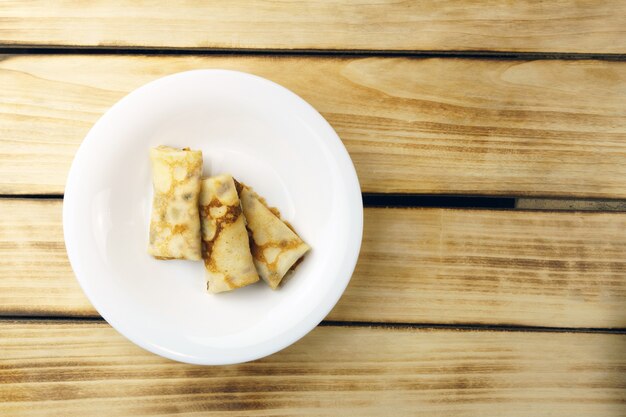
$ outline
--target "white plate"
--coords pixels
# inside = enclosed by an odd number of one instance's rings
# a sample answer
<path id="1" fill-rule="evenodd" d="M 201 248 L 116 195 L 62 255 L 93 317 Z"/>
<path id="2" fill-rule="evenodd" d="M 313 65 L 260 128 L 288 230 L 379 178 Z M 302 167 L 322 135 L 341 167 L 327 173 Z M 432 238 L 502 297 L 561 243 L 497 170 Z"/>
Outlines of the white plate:
<path id="1" fill-rule="evenodd" d="M 355 266 L 361 244 L 363 213 L 360 189 L 354 167 L 344 146 L 330 125 L 306 102 L 285 88 L 257 76 L 227 70 L 198 70 L 171 75 L 143 86 L 119 101 L 92 128 L 75 156 L 66 185 L 63 216 L 65 241 L 70 261 L 82 288 L 98 312 L 117 330 L 139 346 L 167 358 L 195 364 L 229 364 L 253 360 L 273 353 L 290 345 L 310 331 L 329 313 L 345 289 Z M 312 249 L 295 273 L 279 291 L 273 291 L 262 282 L 230 293 L 206 294 L 202 262 L 154 260 L 146 253 L 152 194 L 148 149 L 159 144 L 203 150 L 205 176 L 227 172 L 253 187 L 290 222 Z"/>

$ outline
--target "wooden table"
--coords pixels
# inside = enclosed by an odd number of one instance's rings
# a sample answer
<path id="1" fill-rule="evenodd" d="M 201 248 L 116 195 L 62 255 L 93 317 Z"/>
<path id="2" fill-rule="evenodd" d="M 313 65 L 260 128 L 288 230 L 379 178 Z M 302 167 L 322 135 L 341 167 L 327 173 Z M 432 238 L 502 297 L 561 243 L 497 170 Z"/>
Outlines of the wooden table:
<path id="1" fill-rule="evenodd" d="M 0 3 L 0 360 L 0 416 L 184 415 L 329 416 L 499 415 L 518 416 L 626 415 L 626 61 L 626 1 L 366 1 L 358 3 L 327 1 L 96 1 L 86 2 L 7 1 Z M 175 363 L 143 351 L 119 335 L 100 318 L 80 291 L 66 257 L 61 224 L 62 192 L 72 157 L 89 128 L 116 100 L 148 81 L 175 72 L 212 66 L 253 72 L 287 86 L 315 106 L 336 129 L 354 160 L 365 195 L 365 228 L 362 252 L 349 288 L 327 320 L 298 343 L 266 359 L 234 366 L 202 367 Z"/>

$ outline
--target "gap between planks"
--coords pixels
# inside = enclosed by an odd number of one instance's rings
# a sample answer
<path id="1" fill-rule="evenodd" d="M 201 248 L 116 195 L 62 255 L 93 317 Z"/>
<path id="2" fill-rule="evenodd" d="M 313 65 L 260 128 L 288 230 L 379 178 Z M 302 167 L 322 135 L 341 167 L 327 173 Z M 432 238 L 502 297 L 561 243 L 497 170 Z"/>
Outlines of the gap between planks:
<path id="1" fill-rule="evenodd" d="M 64 46 L 60 45 L 12 45 L 0 44 L 0 54 L 23 55 L 35 54 L 40 55 L 135 55 L 158 56 L 201 56 L 244 55 L 269 56 L 304 56 L 363 58 L 368 57 L 451 58 L 510 60 L 596 60 L 622 62 L 626 60 L 626 54 L 620 53 L 609 54 L 605 53 L 518 52 L 496 51 L 438 51 L 416 50 L 412 51 L 392 50 L 291 49 L 289 50 L 275 49 L 176 48 L 150 47 Z"/>
<path id="2" fill-rule="evenodd" d="M 449 208 L 488 209 L 540 210 L 553 211 L 579 211 L 620 212 L 626 211 L 626 200 L 547 198 L 509 198 L 478 196 L 421 195 L 411 194 L 393 194 L 363 193 L 363 201 L 364 207 Z M 26 199 L 59 200 L 63 199 L 63 194 L 0 194 L 0 199 Z"/>
<path id="3" fill-rule="evenodd" d="M 352 321 L 324 320 L 317 325 L 323 327 L 346 327 L 369 328 L 394 329 L 435 330 L 468 331 L 526 332 L 561 333 L 622 334 L 626 334 L 626 328 L 565 327 L 553 326 L 532 326 L 500 324 L 496 325 L 475 323 L 477 324 L 457 324 L 423 323 L 380 322 L 360 321 Z M 43 323 L 47 322 L 72 323 L 90 322 L 99 323 L 105 323 L 105 320 L 100 316 L 57 316 L 35 315 L 6 315 L 0 317 L 0 323 L 11 323 L 28 322 Z"/>

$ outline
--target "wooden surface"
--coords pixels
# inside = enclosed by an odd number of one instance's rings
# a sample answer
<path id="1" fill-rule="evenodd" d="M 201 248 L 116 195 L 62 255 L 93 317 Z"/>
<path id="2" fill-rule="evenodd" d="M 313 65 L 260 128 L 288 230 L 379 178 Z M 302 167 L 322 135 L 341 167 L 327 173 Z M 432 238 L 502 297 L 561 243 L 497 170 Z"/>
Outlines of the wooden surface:
<path id="1" fill-rule="evenodd" d="M 285 85 L 314 105 L 336 129 L 354 160 L 364 192 L 406 192 L 432 194 L 462 194 L 626 198 L 626 62 L 590 61 L 539 61 L 456 59 L 277 57 L 152 57 L 124 56 L 37 55 L 33 56 L 6 56 L 0 65 L 0 194 L 62 193 L 67 172 L 76 149 L 91 126 L 115 102 L 138 86 L 166 74 L 197 68 L 227 68 L 252 72 Z"/>
<path id="2" fill-rule="evenodd" d="M 0 2 L 0 42 L 9 45 L 138 47 L 338 50 L 514 51 L 539 52 L 626 53 L 626 4 L 621 0 L 601 1 L 582 1 L 566 0 L 543 2 L 528 0 L 511 2 L 438 0 L 419 1 L 373 0 L 354 2 L 338 2 L 330 0 L 304 1 L 174 1 L 57 1 L 47 2 L 16 0 Z"/>
<path id="3" fill-rule="evenodd" d="M 484 210 L 366 208 L 365 213 L 364 240 L 358 265 L 348 289 L 328 319 L 339 321 L 511 325 L 582 327 L 626 327 L 626 283 L 623 279 L 626 269 L 626 213 L 521 212 Z M 0 282 L 0 315 L 97 315 L 75 281 L 64 248 L 61 221 L 61 200 L 17 200 L 5 199 L 0 203 Z"/>
<path id="4" fill-rule="evenodd" d="M 130 344 L 106 324 L 85 322 L 4 322 L 0 323 L 1 378 L 5 383 L 0 386 L 0 414 L 10 416 L 158 415 L 172 414 L 189 416 L 212 415 L 292 416 L 297 409 L 300 416 L 383 416 L 393 410 L 393 416 L 435 415 L 460 416 L 488 415 L 527 416 L 545 415 L 548 410 L 551 416 L 596 415 L 623 416 L 624 387 L 626 383 L 626 335 L 543 333 L 376 328 L 321 327 L 281 353 L 252 363 L 219 367 L 200 367 L 175 363 L 148 353 Z"/>
<path id="5" fill-rule="evenodd" d="M 28 1 L 0 1 L 0 86 L 0 416 L 164 416 L 168 415 L 297 416 L 626 416 L 626 6 L 625 1 L 365 1 L 357 2 L 313 1 L 59 1 Z M 251 72 L 280 83 L 309 101 L 336 129 L 356 165 L 366 202 L 363 247 L 351 284 L 325 323 L 288 349 L 252 363 L 221 367 L 204 367 L 178 364 L 145 352 L 122 337 L 98 317 L 75 280 L 65 253 L 61 221 L 62 195 L 70 162 L 89 128 L 116 101 L 139 86 L 167 74 L 198 68 L 224 68 Z"/>
<path id="6" fill-rule="evenodd" d="M 590 211 L 626 211 L 626 200 L 579 200 L 557 199 L 552 199 L 522 198 L 516 200 L 515 207 L 519 209 L 528 209 L 557 210 Z"/>

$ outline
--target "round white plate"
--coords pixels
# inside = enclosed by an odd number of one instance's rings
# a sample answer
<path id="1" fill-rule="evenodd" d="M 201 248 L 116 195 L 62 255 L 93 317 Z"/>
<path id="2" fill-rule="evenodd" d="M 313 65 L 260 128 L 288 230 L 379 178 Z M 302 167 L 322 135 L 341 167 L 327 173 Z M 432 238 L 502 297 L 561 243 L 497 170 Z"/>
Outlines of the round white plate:
<path id="1" fill-rule="evenodd" d="M 92 128 L 75 156 L 66 185 L 63 215 L 65 241 L 69 258 L 80 285 L 98 312 L 117 330 L 139 346 L 167 358 L 195 364 L 228 364 L 254 360 L 283 349 L 308 333 L 329 313 L 345 289 L 355 266 L 361 244 L 363 213 L 360 189 L 354 167 L 345 148 L 335 132 L 322 116 L 301 98 L 273 82 L 245 73 L 222 70 L 198 70 L 167 76 L 139 88 L 114 105 Z M 203 150 L 205 176 L 227 173 L 251 186 L 277 208 L 313 249 L 280 290 L 273 291 L 262 282 L 232 292 L 213 295 L 207 293 L 202 262 L 156 260 L 146 254 L 152 191 L 148 149 L 161 144 Z"/>

